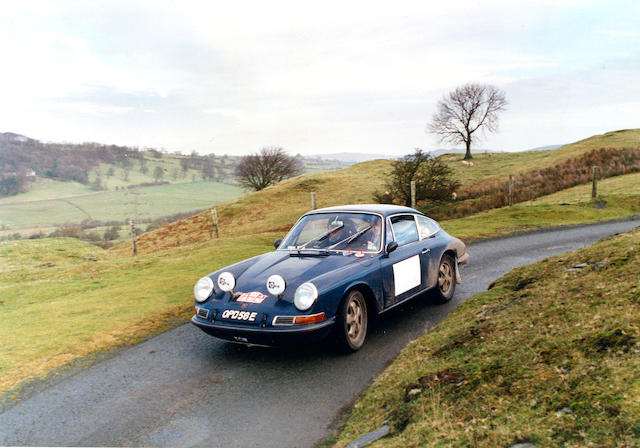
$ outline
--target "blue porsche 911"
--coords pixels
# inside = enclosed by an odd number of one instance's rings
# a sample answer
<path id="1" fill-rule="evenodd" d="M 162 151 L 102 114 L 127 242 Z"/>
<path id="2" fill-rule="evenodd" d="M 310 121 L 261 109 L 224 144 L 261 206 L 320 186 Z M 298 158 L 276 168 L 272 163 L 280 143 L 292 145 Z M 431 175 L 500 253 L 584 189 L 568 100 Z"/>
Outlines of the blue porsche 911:
<path id="1" fill-rule="evenodd" d="M 200 279 L 194 287 L 196 313 L 191 322 L 209 334 L 230 341 L 261 345 L 280 345 L 313 342 L 333 334 L 345 349 L 355 351 L 362 347 L 372 318 L 428 290 L 438 302 L 448 302 L 453 296 L 456 284 L 460 282 L 459 265 L 466 263 L 469 257 L 463 242 L 447 233 L 433 220 L 412 208 L 389 205 L 347 205 L 314 210 L 303 215 L 284 238 L 273 243 L 277 250 L 228 266 Z"/>

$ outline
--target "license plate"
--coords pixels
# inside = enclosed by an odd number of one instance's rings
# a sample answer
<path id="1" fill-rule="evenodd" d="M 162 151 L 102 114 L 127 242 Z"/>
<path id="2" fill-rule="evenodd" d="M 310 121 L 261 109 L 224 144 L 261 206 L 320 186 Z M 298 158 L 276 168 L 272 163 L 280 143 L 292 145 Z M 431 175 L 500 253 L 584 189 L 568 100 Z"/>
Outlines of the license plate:
<path id="1" fill-rule="evenodd" d="M 236 310 L 224 310 L 220 315 L 220 319 L 226 319 L 238 321 L 249 322 L 256 322 L 258 317 L 259 312 L 255 312 Z"/>

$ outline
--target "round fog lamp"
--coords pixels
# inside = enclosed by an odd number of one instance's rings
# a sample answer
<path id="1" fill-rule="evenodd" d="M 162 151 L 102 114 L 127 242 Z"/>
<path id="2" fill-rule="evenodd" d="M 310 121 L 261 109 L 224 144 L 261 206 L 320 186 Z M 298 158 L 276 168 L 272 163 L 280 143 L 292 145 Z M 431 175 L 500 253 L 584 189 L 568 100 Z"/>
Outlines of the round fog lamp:
<path id="1" fill-rule="evenodd" d="M 272 275 L 267 279 L 266 286 L 270 294 L 278 296 L 283 293 L 286 287 L 286 284 L 283 278 L 279 275 Z"/>
<path id="2" fill-rule="evenodd" d="M 213 281 L 208 277 L 203 277 L 195 284 L 194 289 L 194 294 L 196 301 L 201 302 L 205 301 L 209 297 L 213 291 L 213 286 L 214 288 Z"/>
<path id="3" fill-rule="evenodd" d="M 227 292 L 232 290 L 235 286 L 235 279 L 233 275 L 229 272 L 222 272 L 218 277 L 218 285 L 222 291 Z"/>
<path id="4" fill-rule="evenodd" d="M 299 286 L 296 291 L 294 297 L 294 304 L 297 309 L 301 311 L 305 311 L 311 308 L 318 296 L 318 292 L 316 287 L 312 283 L 308 282 Z"/>

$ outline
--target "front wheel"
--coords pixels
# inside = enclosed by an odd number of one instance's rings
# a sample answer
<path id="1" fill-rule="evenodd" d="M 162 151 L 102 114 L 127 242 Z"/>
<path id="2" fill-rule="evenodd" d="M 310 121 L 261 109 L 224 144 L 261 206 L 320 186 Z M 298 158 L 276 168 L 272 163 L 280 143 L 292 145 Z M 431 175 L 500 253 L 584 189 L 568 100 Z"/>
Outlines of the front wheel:
<path id="1" fill-rule="evenodd" d="M 357 351 L 363 346 L 367 332 L 368 324 L 367 306 L 363 294 L 357 290 L 352 290 L 342 303 L 338 314 L 337 337 L 338 341 L 343 348 L 349 351 Z"/>
<path id="2" fill-rule="evenodd" d="M 451 300 L 455 291 L 456 281 L 455 260 L 450 255 L 444 254 L 439 264 L 438 277 L 437 282 L 435 286 L 433 295 L 436 301 L 440 303 L 445 303 Z"/>

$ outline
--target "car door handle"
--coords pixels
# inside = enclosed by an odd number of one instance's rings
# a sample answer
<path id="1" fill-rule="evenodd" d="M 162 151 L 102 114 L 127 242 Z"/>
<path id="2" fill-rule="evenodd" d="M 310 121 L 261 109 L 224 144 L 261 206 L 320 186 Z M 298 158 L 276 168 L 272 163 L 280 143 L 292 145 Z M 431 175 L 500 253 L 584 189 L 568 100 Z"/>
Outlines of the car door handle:
<path id="1" fill-rule="evenodd" d="M 423 254 L 427 254 L 430 253 L 430 249 L 429 248 L 426 248 L 422 249 L 421 253 Z"/>

